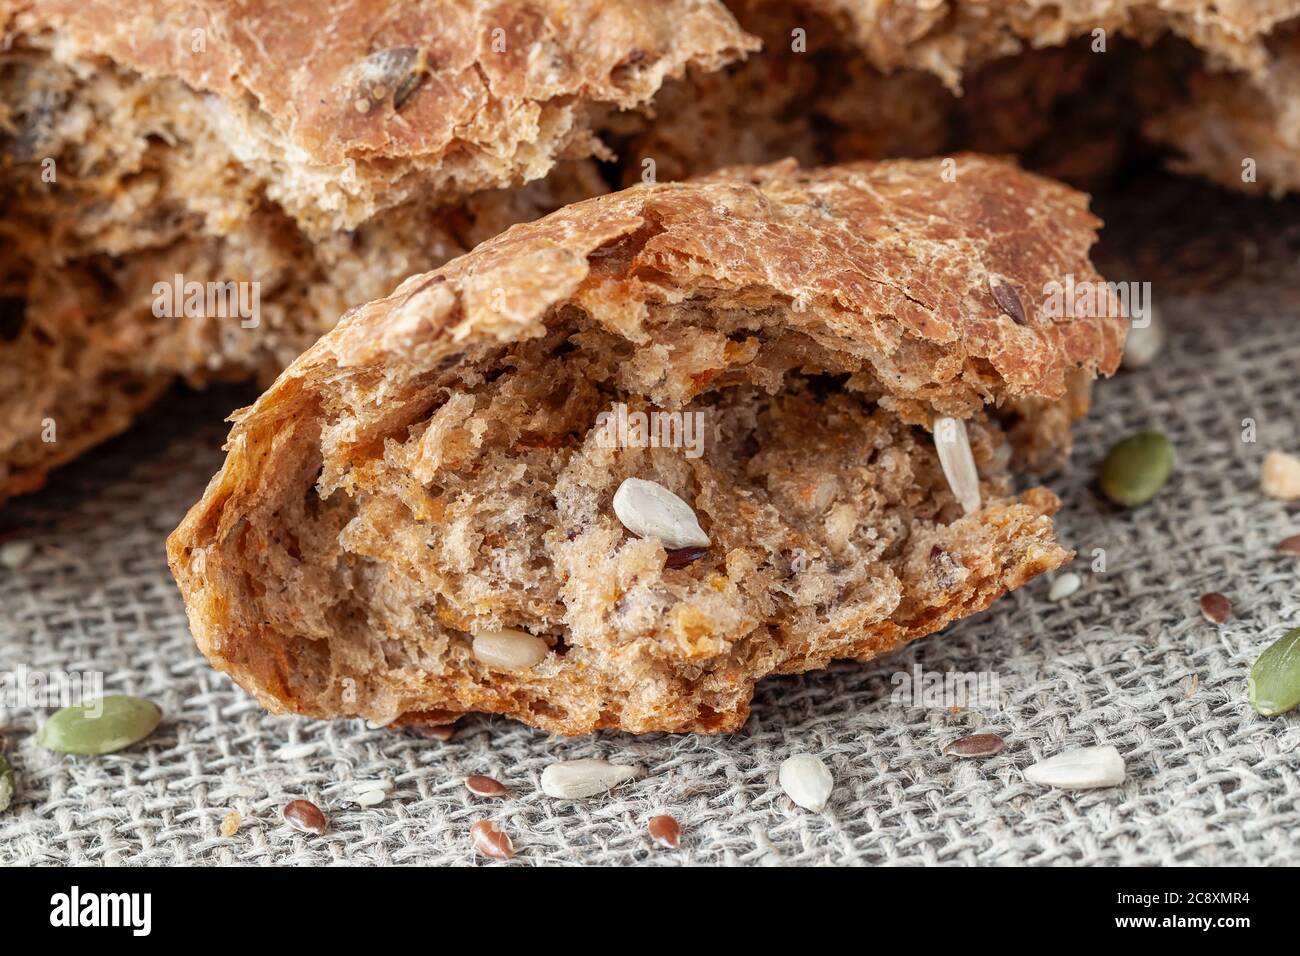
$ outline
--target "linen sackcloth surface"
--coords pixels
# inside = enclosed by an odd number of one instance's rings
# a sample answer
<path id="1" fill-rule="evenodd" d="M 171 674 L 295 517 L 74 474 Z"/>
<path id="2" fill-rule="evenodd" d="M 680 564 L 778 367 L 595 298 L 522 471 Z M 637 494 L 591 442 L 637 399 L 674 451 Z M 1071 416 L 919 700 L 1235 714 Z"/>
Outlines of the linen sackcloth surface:
<path id="1" fill-rule="evenodd" d="M 1300 621 L 1300 560 L 1277 553 L 1277 542 L 1300 531 L 1300 509 L 1259 493 L 1260 462 L 1271 447 L 1300 453 L 1300 203 L 1229 198 L 1208 188 L 1160 179 L 1100 205 L 1110 221 L 1097 259 L 1109 278 L 1150 280 L 1169 341 L 1153 365 L 1100 384 L 1068 470 L 1048 481 L 1065 502 L 1057 524 L 1083 586 L 1066 600 L 1049 601 L 1050 580 L 1040 579 L 973 618 L 884 659 L 761 683 L 744 730 L 720 737 L 604 734 L 567 740 L 499 718 L 467 717 L 448 743 L 350 721 L 324 722 L 270 715 L 197 653 L 164 558 L 162 542 L 220 464 L 226 413 L 252 396 L 232 389 L 171 398 L 129 433 L 59 472 L 43 492 L 11 502 L 0 514 L 0 537 L 34 547 L 21 568 L 0 570 L 0 672 L 103 672 L 106 692 L 142 695 L 161 705 L 164 721 L 147 741 L 112 756 L 71 758 L 41 750 L 29 737 L 49 711 L 10 707 L 0 718 L 19 792 L 0 820 L 0 864 L 487 864 L 471 847 L 470 825 L 489 818 L 511 834 L 517 853 L 511 864 L 1300 864 L 1300 713 L 1266 720 L 1247 702 L 1246 677 L 1260 651 Z M 1097 465 L 1115 438 L 1146 427 L 1167 432 L 1178 450 L 1176 475 L 1154 502 L 1128 513 L 1105 505 L 1093 488 Z M 1026 783 L 1023 768 L 1065 749 L 1106 743 L 1120 749 L 1128 778 L 1117 788 L 1069 793 Z M 917 669 L 997 676 L 997 699 L 985 709 L 910 706 L 893 700 L 897 676 Z M 561 802 L 540 793 L 540 772 L 553 761 L 582 756 L 640 765 L 645 775 L 593 800 Z M 796 808 L 777 784 L 780 762 L 801 751 L 818 754 L 835 777 L 824 814 Z M 296 832 L 280 819 L 282 805 L 301 796 L 322 806 L 331 823 L 323 837 Z M 959 759 L 942 754 L 946 743 L 973 731 L 998 733 L 1007 746 L 992 758 Z M 647 836 L 648 818 L 671 813 L 684 832 L 678 850 L 659 849 Z M 1220 628 L 1202 618 L 1197 599 L 1212 590 L 1233 600 L 1233 617 Z M 512 789 L 507 799 L 476 798 L 462 783 L 470 773 L 494 776 Z M 355 804 L 354 783 L 387 780 L 393 788 L 378 807 Z M 242 817 L 236 834 L 222 836 L 222 820 L 233 809 Z M 1243 419 L 1254 420 L 1257 441 L 1243 441 Z M 1093 571 L 1097 548 L 1105 552 L 1105 572 Z"/>

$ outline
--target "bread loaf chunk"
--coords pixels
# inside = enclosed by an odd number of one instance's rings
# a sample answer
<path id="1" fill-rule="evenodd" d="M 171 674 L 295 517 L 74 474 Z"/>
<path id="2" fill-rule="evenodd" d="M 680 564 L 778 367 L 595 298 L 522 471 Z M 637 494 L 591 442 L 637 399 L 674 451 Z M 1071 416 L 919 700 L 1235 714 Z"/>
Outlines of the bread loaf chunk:
<path id="1" fill-rule="evenodd" d="M 1116 368 L 1127 323 L 1121 316 L 1051 317 L 1040 303 L 1050 281 L 1099 281 L 1087 258 L 1098 225 L 1081 194 L 1000 161 L 962 154 L 954 168 L 938 160 L 865 163 L 805 172 L 792 163 L 728 169 L 694 182 L 640 186 L 575 204 L 529 224 L 518 225 L 435 271 L 406 280 L 392 295 L 351 311 L 234 421 L 226 463 L 167 544 L 200 649 L 272 711 L 397 723 L 445 723 L 466 712 L 500 713 L 558 733 L 733 730 L 744 722 L 756 680 L 823 666 L 835 658 L 869 659 L 943 627 L 1069 559 L 1051 530 L 1057 498 L 1043 487 L 1016 493 L 1013 474 L 1026 460 L 1061 451 L 1095 374 Z M 965 434 L 979 479 L 953 493 L 936 442 Z M 653 440 L 610 424 L 638 414 L 678 417 Z"/>
<path id="2" fill-rule="evenodd" d="M 598 132 L 611 114 L 644 106 L 667 77 L 717 68 L 755 45 L 720 4 L 698 0 L 533 0 L 523 3 L 344 0 L 328 3 L 209 0 L 41 0 L 0 0 L 0 498 L 41 485 L 49 469 L 122 429 L 178 376 L 199 385 L 213 378 L 270 380 L 350 307 L 384 295 L 406 276 L 432 269 L 506 227 L 607 190 L 595 162 L 610 155 Z M 155 288 L 187 284 L 243 297 L 240 308 L 193 316 L 161 302 Z"/>
<path id="3" fill-rule="evenodd" d="M 1101 188 L 1129 162 L 1157 160 L 1236 190 L 1281 195 L 1300 186 L 1300 0 L 1267 0 L 1219 3 L 1202 0 L 1082 0 L 1078 2 L 947 0 L 726 0 L 744 29 L 762 39 L 762 51 L 726 68 L 670 82 L 654 103 L 654 120 L 628 116 L 618 150 L 625 158 L 625 183 L 641 178 L 646 159 L 654 159 L 659 178 L 684 178 L 729 162 L 761 163 L 793 155 L 805 164 L 939 154 L 960 149 L 1015 154 L 1026 167 L 1089 189 Z"/>

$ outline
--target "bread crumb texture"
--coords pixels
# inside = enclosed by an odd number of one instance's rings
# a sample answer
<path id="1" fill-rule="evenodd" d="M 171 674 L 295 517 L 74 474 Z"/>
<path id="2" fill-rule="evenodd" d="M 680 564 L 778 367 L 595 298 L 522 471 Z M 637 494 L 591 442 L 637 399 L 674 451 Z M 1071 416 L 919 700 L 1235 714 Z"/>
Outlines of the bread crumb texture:
<path id="1" fill-rule="evenodd" d="M 467 711 L 497 712 L 567 735 L 603 728 L 713 732 L 739 727 L 758 678 L 819 667 L 836 658 L 868 659 L 977 610 L 1070 556 L 1052 538 L 1056 497 L 1042 488 L 1015 495 L 1010 468 L 1038 456 L 1060 454 L 1093 372 L 1111 372 L 1122 352 L 1123 318 L 1044 319 L 1032 306 L 1043 283 L 1065 272 L 1095 278 L 1086 255 L 1097 225 L 1080 194 L 997 161 L 962 155 L 955 183 L 944 180 L 940 161 L 861 164 L 808 173 L 791 164 L 729 170 L 702 182 L 643 186 L 576 204 L 533 223 L 516 226 L 435 272 L 409 279 L 392 296 L 352 311 L 235 421 L 225 465 L 168 543 L 199 647 L 270 709 L 327 717 L 359 715 L 378 722 L 444 723 Z M 659 540 L 631 535 L 613 514 L 612 495 L 629 476 L 656 482 L 692 506 L 711 544 L 697 560 L 672 563 Z M 703 454 L 693 458 L 677 447 L 626 447 L 605 440 L 598 416 L 622 403 L 632 412 L 697 412 L 706 424 Z M 982 509 L 965 517 L 944 481 L 929 429 L 936 414 L 964 418 L 981 478 Z M 473 635 L 507 628 L 532 634 L 548 646 L 532 667 L 502 669 L 474 656 Z M 988 289 L 989 269 L 1016 286 L 1030 316 L 1024 326 L 1003 315 Z"/>
<path id="2" fill-rule="evenodd" d="M 596 130 L 607 114 L 644 106 L 666 77 L 715 68 L 755 46 L 721 6 L 696 0 L 502 3 L 354 2 L 237 4 L 218 0 L 137 2 L 0 0 L 0 499 L 41 486 L 49 470 L 126 427 L 179 376 L 192 383 L 253 378 L 267 382 L 333 325 L 345 309 L 385 295 L 407 276 L 435 268 L 511 225 L 607 190 L 595 160 L 609 155 Z M 178 304 L 158 315 L 156 285 L 181 280 L 238 294 L 240 314 L 181 315 Z"/>

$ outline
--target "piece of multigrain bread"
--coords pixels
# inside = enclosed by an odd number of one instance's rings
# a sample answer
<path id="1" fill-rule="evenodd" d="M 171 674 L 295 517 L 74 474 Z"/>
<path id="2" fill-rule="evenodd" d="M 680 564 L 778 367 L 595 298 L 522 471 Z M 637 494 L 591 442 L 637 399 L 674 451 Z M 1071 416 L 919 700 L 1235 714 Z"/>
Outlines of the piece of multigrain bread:
<path id="1" fill-rule="evenodd" d="M 756 45 L 713 0 L 534 0 L 530 3 L 180 0 L 0 0 L 0 498 L 39 486 L 49 469 L 122 429 L 178 375 L 198 385 L 210 379 L 271 378 L 332 325 L 345 309 L 385 294 L 406 276 L 433 268 L 504 228 L 606 190 L 593 158 L 609 155 L 598 134 L 610 114 L 644 107 L 667 77 L 717 68 Z M 176 278 L 257 295 L 256 315 L 185 317 L 155 313 L 155 285 Z"/>
<path id="2" fill-rule="evenodd" d="M 1047 282 L 1099 280 L 1087 257 L 1098 225 L 1081 194 L 998 161 L 963 154 L 956 163 L 905 161 L 802 171 L 792 163 L 730 169 L 698 182 L 641 186 L 577 204 L 507 232 L 347 316 L 235 419 L 224 466 L 167 544 L 199 648 L 272 711 L 393 723 L 445 723 L 468 711 L 501 713 L 553 731 L 725 731 L 741 726 L 757 679 L 820 667 L 837 658 L 869 659 L 984 608 L 999 595 L 1068 560 L 1048 519 L 1059 503 L 1049 490 L 1012 491 L 1012 463 L 1066 441 L 1068 421 L 1086 405 L 1086 381 L 1117 366 L 1126 325 L 1122 318 L 1050 319 L 1039 306 Z M 632 535 L 612 510 L 615 492 L 628 477 L 657 482 L 693 507 L 710 545 L 668 551 L 659 538 Z M 980 504 L 967 514 L 946 481 L 931 431 L 938 416 L 960 420 L 979 471 Z M 703 444 L 621 441 L 600 423 L 624 411 L 688 414 L 703 425 Z M 502 628 L 527 633 L 494 648 L 488 635 Z"/>
<path id="3" fill-rule="evenodd" d="M 698 72 L 668 84 L 653 106 L 653 122 L 629 116 L 619 146 L 628 183 L 643 178 L 646 159 L 654 159 L 659 179 L 693 175 L 723 162 L 765 162 L 792 154 L 805 163 L 929 155 L 960 149 L 1015 154 L 1030 168 L 1092 189 L 1133 158 L 1162 150 L 1179 171 L 1197 174 L 1238 190 L 1282 194 L 1300 186 L 1300 0 L 1224 3 L 1199 0 L 1018 0 L 995 3 L 965 0 L 726 0 L 744 28 L 762 39 L 762 51 L 721 71 Z"/>

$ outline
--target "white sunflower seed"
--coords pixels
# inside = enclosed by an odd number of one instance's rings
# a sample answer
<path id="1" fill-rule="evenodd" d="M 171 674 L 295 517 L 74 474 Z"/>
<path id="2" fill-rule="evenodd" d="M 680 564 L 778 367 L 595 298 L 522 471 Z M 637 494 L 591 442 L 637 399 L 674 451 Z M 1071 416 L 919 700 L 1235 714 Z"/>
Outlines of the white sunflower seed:
<path id="1" fill-rule="evenodd" d="M 393 783 L 389 780 L 370 780 L 366 781 L 359 781 L 352 784 L 352 793 L 359 795 L 371 792 L 389 792 L 393 787 Z"/>
<path id="2" fill-rule="evenodd" d="M 383 802 L 387 797 L 387 793 L 383 790 L 368 790 L 359 794 L 354 797 L 356 803 L 361 806 L 366 807 L 374 806 Z"/>
<path id="3" fill-rule="evenodd" d="M 579 759 L 551 764 L 542 772 L 541 787 L 546 795 L 559 799 L 581 799 L 602 793 L 617 785 L 632 779 L 639 774 L 640 768 L 634 766 L 616 765 L 597 759 Z"/>
<path id="4" fill-rule="evenodd" d="M 1300 501 L 1300 457 L 1277 451 L 1269 451 L 1266 456 L 1261 469 L 1261 490 L 1265 495 L 1285 502 Z"/>
<path id="5" fill-rule="evenodd" d="M 28 560 L 34 551 L 34 547 L 30 542 L 17 540 L 0 543 L 0 564 L 11 570 L 19 570 Z"/>
<path id="6" fill-rule="evenodd" d="M 934 441 L 944 475 L 953 494 L 967 515 L 980 510 L 981 500 L 978 475 L 964 421 L 949 417 L 937 417 L 934 422 Z"/>
<path id="7" fill-rule="evenodd" d="M 1124 760 L 1114 746 L 1097 746 L 1074 749 L 1039 762 L 1025 769 L 1024 776 L 1028 782 L 1065 789 L 1091 789 L 1117 786 L 1124 781 L 1126 773 Z"/>
<path id="8" fill-rule="evenodd" d="M 1132 326 L 1129 330 L 1123 351 L 1122 366 L 1131 370 L 1143 368 L 1150 364 L 1161 350 L 1164 340 L 1163 327 L 1154 308 L 1150 306 L 1149 321 L 1144 327 Z"/>
<path id="9" fill-rule="evenodd" d="M 502 670 L 527 670 L 539 663 L 547 656 L 549 649 L 545 641 L 523 631 L 508 629 L 481 632 L 473 637 L 472 651 L 476 659 L 490 667 Z"/>
<path id="10" fill-rule="evenodd" d="M 795 804 L 813 812 L 822 812 L 833 788 L 833 777 L 820 758 L 807 754 L 799 754 L 786 759 L 779 768 L 779 781 L 782 788 Z"/>
<path id="11" fill-rule="evenodd" d="M 707 547 L 711 541 L 700 526 L 695 511 L 677 495 L 655 482 L 636 478 L 627 478 L 620 485 L 613 498 L 613 508 L 618 519 L 630 531 L 642 538 L 657 538 L 667 550 L 691 547 Z"/>
<path id="12" fill-rule="evenodd" d="M 1070 571 L 1055 578 L 1052 582 L 1048 596 L 1051 601 L 1061 601 L 1071 596 L 1078 591 L 1081 585 L 1081 577 L 1077 574 Z"/>
<path id="13" fill-rule="evenodd" d="M 285 746 L 277 751 L 276 756 L 283 760 L 290 760 L 304 758 L 313 755 L 317 751 L 319 744 L 314 742 L 308 742 Z"/>

